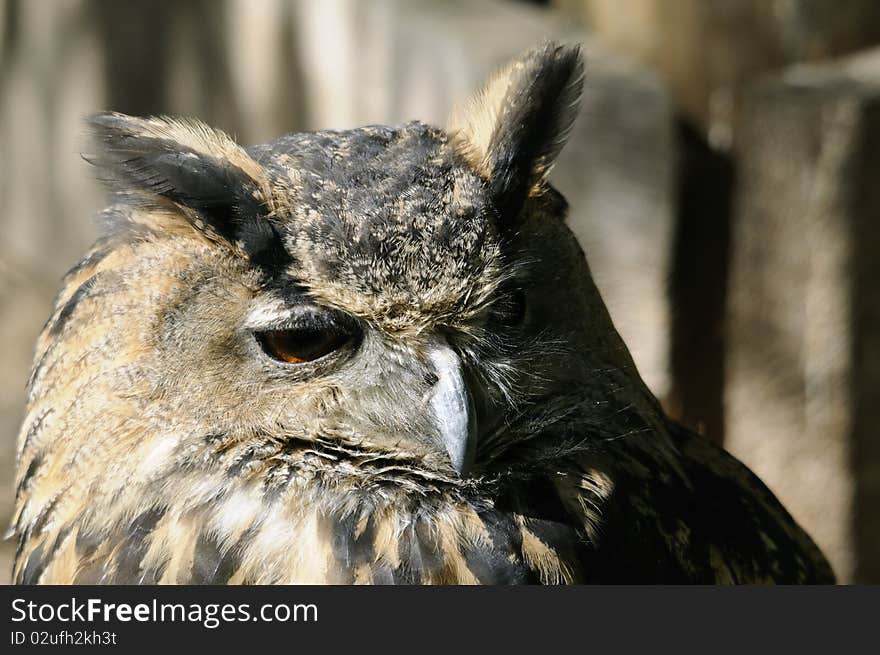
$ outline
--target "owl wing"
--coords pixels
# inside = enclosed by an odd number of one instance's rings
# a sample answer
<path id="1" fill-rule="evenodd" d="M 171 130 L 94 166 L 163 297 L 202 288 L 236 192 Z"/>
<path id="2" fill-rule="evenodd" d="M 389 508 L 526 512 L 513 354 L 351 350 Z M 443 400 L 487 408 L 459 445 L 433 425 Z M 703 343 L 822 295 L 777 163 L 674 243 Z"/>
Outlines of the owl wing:
<path id="1" fill-rule="evenodd" d="M 578 514 L 593 548 L 585 568 L 589 582 L 625 583 L 780 584 L 834 584 L 834 572 L 817 546 L 761 481 L 746 466 L 714 443 L 669 421 L 670 456 L 658 456 L 647 443 L 623 439 L 612 443 L 602 452 L 577 457 L 580 475 L 556 485 L 570 512 Z"/>

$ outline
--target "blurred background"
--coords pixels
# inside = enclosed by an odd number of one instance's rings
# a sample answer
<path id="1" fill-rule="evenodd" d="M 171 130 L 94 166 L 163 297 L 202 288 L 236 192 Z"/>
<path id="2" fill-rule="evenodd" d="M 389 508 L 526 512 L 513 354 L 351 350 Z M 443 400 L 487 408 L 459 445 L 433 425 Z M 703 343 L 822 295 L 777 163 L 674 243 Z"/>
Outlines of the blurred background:
<path id="1" fill-rule="evenodd" d="M 104 108 L 141 115 L 161 113 L 195 115 L 249 144 L 268 140 L 285 132 L 420 119 L 442 125 L 450 109 L 507 58 L 548 38 L 584 43 L 588 76 L 581 117 L 552 179 L 572 204 L 570 219 L 614 318 L 647 382 L 673 416 L 729 449 L 758 473 L 825 550 L 842 582 L 880 582 L 880 182 L 880 48 L 880 2 L 873 0 L 446 0 L 0 0 L 0 480 L 0 524 L 11 514 L 15 444 L 32 350 L 62 276 L 97 235 L 92 217 L 102 205 L 104 194 L 78 153 L 86 150 L 81 118 Z M 7 582 L 13 544 L 0 545 L 0 581 Z"/>

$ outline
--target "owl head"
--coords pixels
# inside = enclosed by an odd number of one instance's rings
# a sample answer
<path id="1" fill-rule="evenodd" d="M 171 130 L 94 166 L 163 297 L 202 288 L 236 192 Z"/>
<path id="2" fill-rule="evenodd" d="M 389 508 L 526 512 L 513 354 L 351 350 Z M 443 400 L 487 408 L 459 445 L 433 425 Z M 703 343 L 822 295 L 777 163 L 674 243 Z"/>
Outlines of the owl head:
<path id="1" fill-rule="evenodd" d="M 610 416 L 649 399 L 594 287 L 583 254 L 565 222 L 566 202 L 546 179 L 576 117 L 584 69 L 577 48 L 548 44 L 513 61 L 453 115 L 446 130 L 419 123 L 294 134 L 248 149 L 199 121 L 103 114 L 91 119 L 97 151 L 87 157 L 113 188 L 113 205 L 103 213 L 106 233 L 69 275 L 37 347 L 27 418 L 21 435 L 19 524 L 36 530 L 41 516 L 86 513 L 92 534 L 101 533 L 105 513 L 136 513 L 137 504 L 165 507 L 172 492 L 202 505 L 243 479 L 266 490 L 288 488 L 293 477 L 311 476 L 328 488 L 368 486 L 377 493 L 422 492 L 431 484 L 459 486 L 502 475 L 515 464 L 532 436 L 558 423 L 576 400 Z"/>

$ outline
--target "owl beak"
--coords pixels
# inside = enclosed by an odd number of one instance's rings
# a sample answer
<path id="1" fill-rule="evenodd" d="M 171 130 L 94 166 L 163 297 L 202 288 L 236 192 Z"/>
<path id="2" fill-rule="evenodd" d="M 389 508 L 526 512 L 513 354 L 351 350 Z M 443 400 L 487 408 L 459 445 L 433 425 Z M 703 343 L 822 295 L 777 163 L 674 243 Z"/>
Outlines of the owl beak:
<path id="1" fill-rule="evenodd" d="M 430 405 L 434 415 L 439 435 L 453 467 L 464 478 L 472 465 L 476 448 L 477 429 L 472 399 L 466 385 L 460 358 L 447 344 L 433 346 L 427 353 L 427 357 L 433 369 L 437 379 L 430 392 Z"/>

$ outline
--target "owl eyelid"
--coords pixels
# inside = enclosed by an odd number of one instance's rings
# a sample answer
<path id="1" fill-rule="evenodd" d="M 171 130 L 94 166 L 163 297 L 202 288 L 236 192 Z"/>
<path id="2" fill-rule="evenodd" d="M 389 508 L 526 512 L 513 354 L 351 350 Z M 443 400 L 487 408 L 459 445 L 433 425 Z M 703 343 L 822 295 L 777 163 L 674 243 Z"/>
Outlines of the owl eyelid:
<path id="1" fill-rule="evenodd" d="M 243 326 L 246 330 L 253 332 L 304 329 L 336 329 L 342 331 L 357 332 L 357 326 L 356 319 L 338 310 L 324 307 L 312 303 L 289 306 L 258 307 L 245 318 Z"/>

